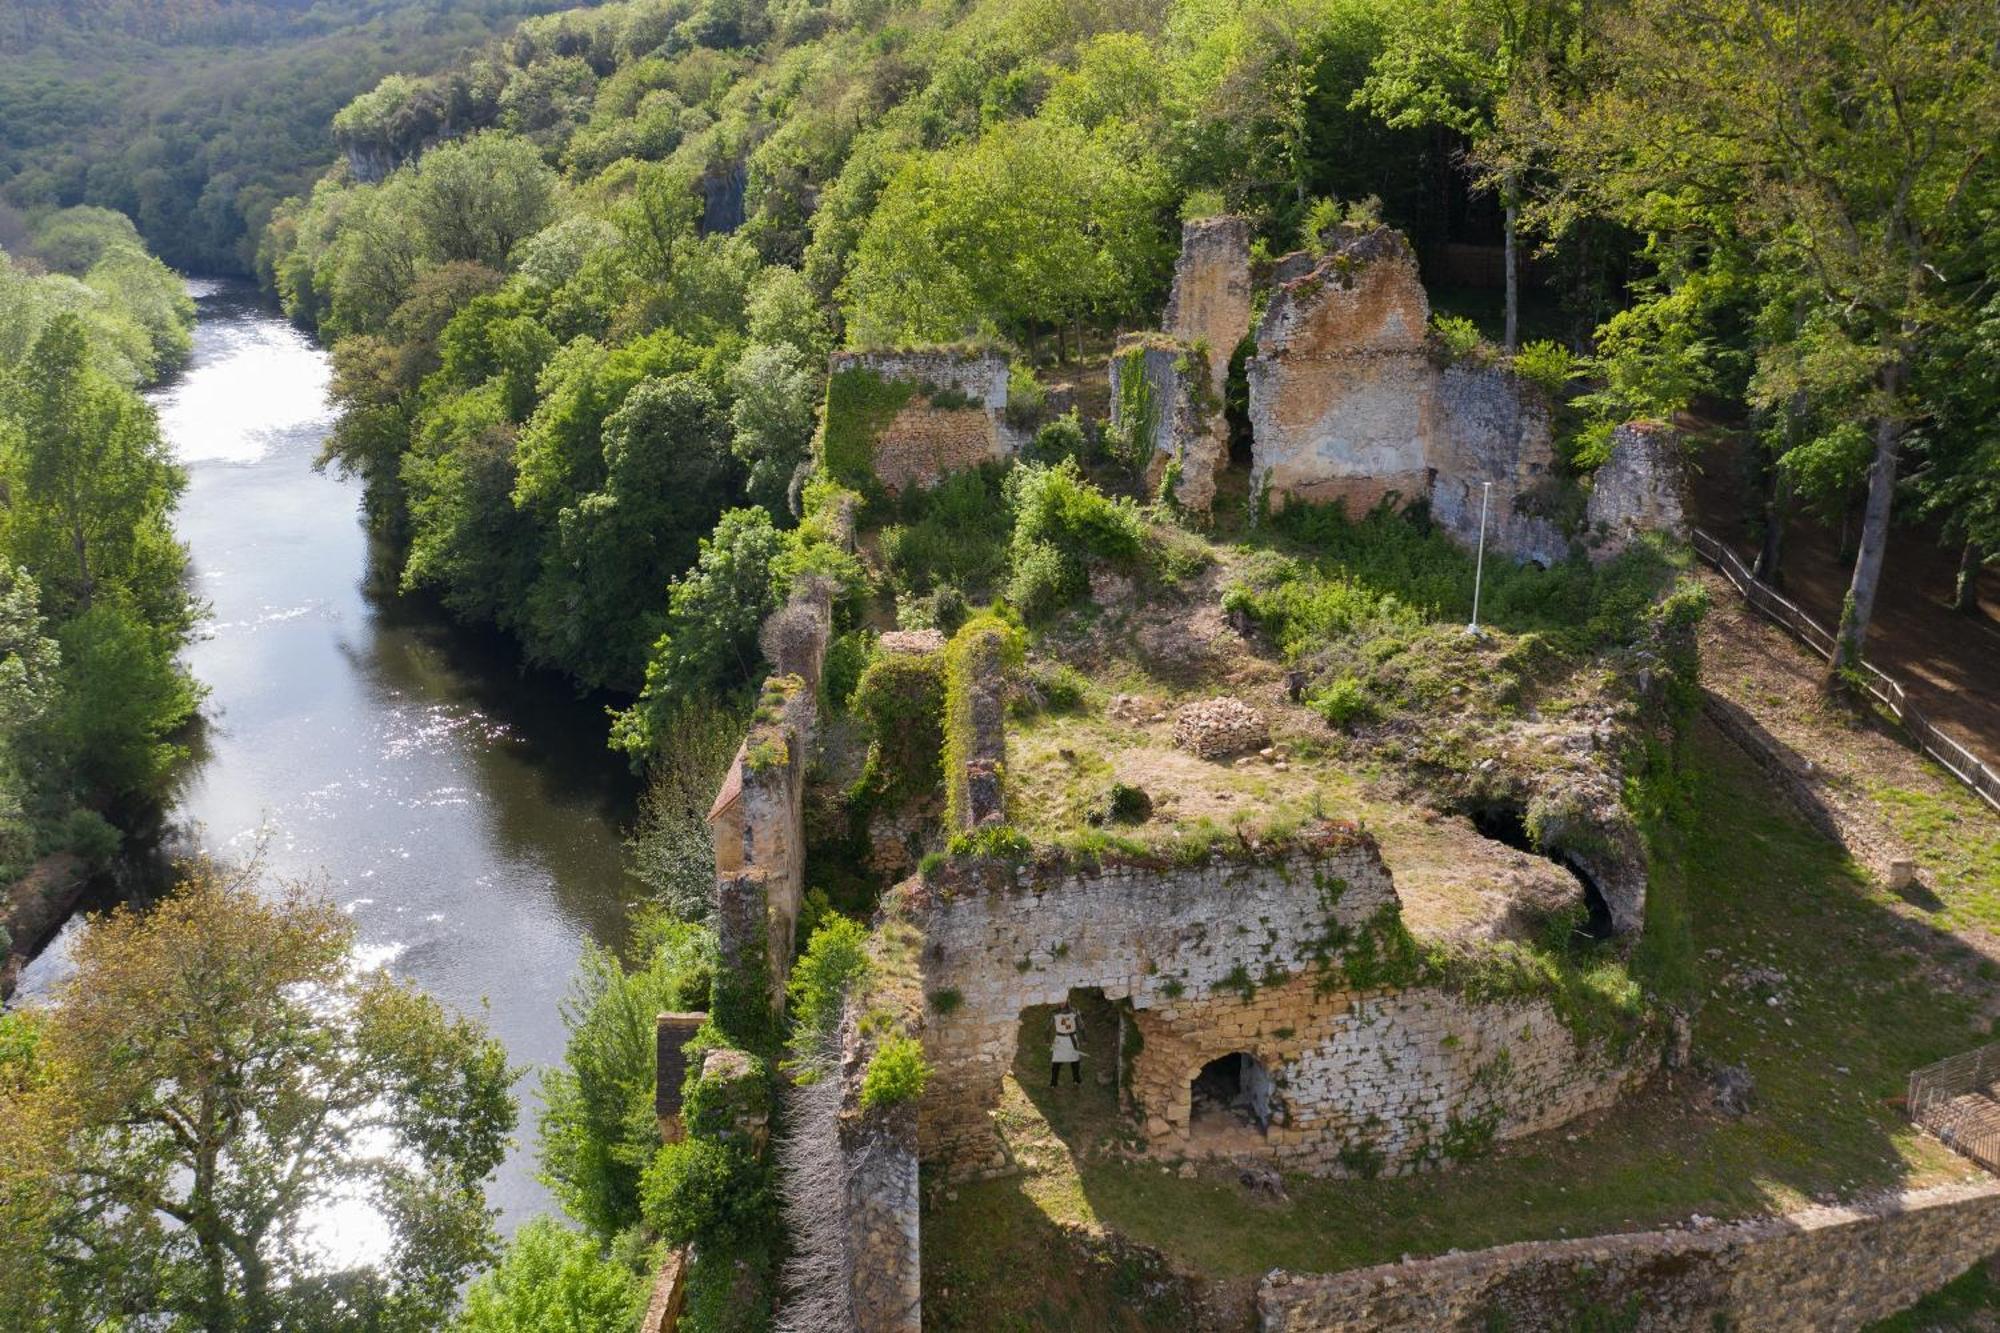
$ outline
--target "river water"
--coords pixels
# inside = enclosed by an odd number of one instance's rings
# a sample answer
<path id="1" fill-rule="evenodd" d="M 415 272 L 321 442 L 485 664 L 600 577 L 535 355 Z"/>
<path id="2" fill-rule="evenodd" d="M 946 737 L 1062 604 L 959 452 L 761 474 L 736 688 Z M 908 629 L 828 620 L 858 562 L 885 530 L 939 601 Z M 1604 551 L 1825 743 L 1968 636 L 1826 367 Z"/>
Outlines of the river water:
<path id="1" fill-rule="evenodd" d="M 199 313 L 191 366 L 152 396 L 166 437 L 190 474 L 176 526 L 190 549 L 195 589 L 212 613 L 185 657 L 208 691 L 202 739 L 176 793 L 170 818 L 208 852 L 238 861 L 258 854 L 272 878 L 312 882 L 355 917 L 360 965 L 389 967 L 457 1011 L 482 1018 L 524 1072 L 517 1146 L 488 1190 L 505 1230 L 554 1205 L 534 1176 L 535 1070 L 561 1061 L 565 1036 L 559 1015 L 585 941 L 622 942 L 627 896 L 620 833 L 631 817 L 632 782 L 607 746 L 603 700 L 581 700 L 557 678 L 520 672 L 504 642 L 451 629 L 436 611 L 372 587 L 358 483 L 315 472 L 311 466 L 334 420 L 326 402 L 329 358 L 238 284 L 193 283 Z M 23 975 L 22 998 L 45 995 L 64 970 L 75 923 Z M 359 1258 L 372 1248 L 366 1235 L 327 1236 L 333 1248 Z M 366 1213 L 331 1219 L 338 1228 L 366 1230 Z"/>

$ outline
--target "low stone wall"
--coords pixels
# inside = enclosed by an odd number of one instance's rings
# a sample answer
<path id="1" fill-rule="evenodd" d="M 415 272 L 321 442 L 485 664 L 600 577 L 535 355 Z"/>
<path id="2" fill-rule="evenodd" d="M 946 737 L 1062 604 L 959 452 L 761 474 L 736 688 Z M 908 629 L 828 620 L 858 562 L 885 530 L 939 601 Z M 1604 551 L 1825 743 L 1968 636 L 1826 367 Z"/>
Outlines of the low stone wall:
<path id="1" fill-rule="evenodd" d="M 1388 1333 L 1395 1330 L 1566 1330 L 1609 1319 L 1636 1333 L 1723 1327 L 1770 1333 L 1845 1333 L 1900 1311 L 2000 1249 L 2000 1183 L 1985 1181 L 1889 1195 L 1853 1205 L 1809 1208 L 1792 1214 L 1699 1230 L 1656 1231 L 1552 1242 L 1531 1242 L 1326 1276 L 1271 1275 L 1259 1286 L 1257 1306 L 1262 1333 Z"/>
<path id="2" fill-rule="evenodd" d="M 854 1325 L 862 1333 L 919 1333 L 921 1326 L 921 1275 L 918 1110 L 914 1103 L 864 1109 L 860 1096 L 866 1068 L 884 1031 L 917 1032 L 924 1020 L 922 995 L 911 985 L 882 984 L 880 978 L 903 973 L 879 930 L 871 939 L 872 975 L 877 981 L 849 997 L 841 1034 L 839 1139 L 846 1221 L 846 1242 Z"/>
<path id="3" fill-rule="evenodd" d="M 1099 989 L 1108 1000 L 1125 1002 L 1142 1041 L 1128 1075 L 1134 1110 L 1152 1149 L 1172 1154 L 1266 1157 L 1320 1172 L 1411 1169 L 1554 1125 L 1610 1103 L 1650 1068 L 1645 1057 L 1627 1065 L 1579 1045 L 1544 1001 L 1478 1006 L 1436 989 L 1393 990 L 1371 981 L 1400 935 L 1396 894 L 1372 840 L 1330 825 L 1317 839 L 1279 854 L 1218 857 L 1196 865 L 1013 868 L 990 862 L 954 863 L 906 889 L 923 936 L 924 989 L 957 998 L 934 1009 L 925 1031 L 926 1051 L 936 1070 L 919 1125 L 923 1154 L 963 1176 L 1000 1171 L 1010 1166 L 989 1117 L 1015 1056 L 1023 1010 L 1065 1002 L 1073 989 Z M 1210 1061 L 1245 1054 L 1270 1076 L 1269 1123 L 1262 1134 L 1209 1136 L 1194 1121 L 1190 1084 Z"/>

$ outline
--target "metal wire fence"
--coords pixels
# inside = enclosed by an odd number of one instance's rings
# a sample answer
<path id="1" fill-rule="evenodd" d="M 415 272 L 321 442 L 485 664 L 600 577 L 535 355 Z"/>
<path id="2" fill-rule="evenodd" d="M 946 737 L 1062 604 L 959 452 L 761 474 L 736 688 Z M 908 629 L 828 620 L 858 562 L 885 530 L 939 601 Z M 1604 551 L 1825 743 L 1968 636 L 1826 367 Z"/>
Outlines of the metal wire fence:
<path id="1" fill-rule="evenodd" d="M 1910 1078 L 1908 1105 L 1912 1121 L 1949 1146 L 1989 1170 L 2000 1171 L 2000 1099 L 1995 1098 L 2000 1080 L 2000 1043 L 1964 1052 L 1914 1071 Z"/>

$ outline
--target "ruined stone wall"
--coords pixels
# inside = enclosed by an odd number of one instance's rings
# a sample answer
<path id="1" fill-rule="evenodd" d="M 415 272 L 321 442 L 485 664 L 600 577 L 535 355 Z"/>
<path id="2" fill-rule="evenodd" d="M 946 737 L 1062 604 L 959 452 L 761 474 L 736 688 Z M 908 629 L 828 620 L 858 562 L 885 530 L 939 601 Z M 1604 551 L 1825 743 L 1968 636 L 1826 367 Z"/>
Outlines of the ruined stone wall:
<path id="1" fill-rule="evenodd" d="M 1464 547 L 1476 544 L 1488 482 L 1487 547 L 1518 559 L 1551 564 L 1567 556 L 1569 541 L 1547 514 L 1554 462 L 1550 411 L 1540 392 L 1503 368 L 1466 363 L 1439 367 L 1428 346 L 1429 303 L 1407 244 L 1392 230 L 1341 233 L 1328 253 L 1307 266 L 1294 259 L 1281 266 L 1278 285 L 1257 335 L 1257 353 L 1247 366 L 1254 437 L 1252 489 L 1280 509 L 1290 498 L 1315 503 L 1340 502 L 1356 518 L 1389 498 L 1401 505 L 1427 499 L 1435 520 Z"/>
<path id="2" fill-rule="evenodd" d="M 910 1104 L 864 1112 L 858 1097 L 872 1045 L 858 1033 L 860 1014 L 851 1008 L 844 1026 L 840 1142 L 842 1156 L 851 1295 L 855 1326 L 862 1333 L 918 1333 L 921 1327 L 921 1246 L 917 1108 Z M 906 1025 L 915 1026 L 921 1014 L 902 1015 Z"/>
<path id="3" fill-rule="evenodd" d="M 950 866 L 923 890 L 924 986 L 928 993 L 956 992 L 957 1003 L 931 1016 L 924 1040 L 936 1072 L 922 1111 L 922 1152 L 964 1175 L 1007 1166 L 988 1117 L 1015 1053 L 1022 1010 L 1064 1002 L 1073 988 L 1101 988 L 1107 1000 L 1129 1000 L 1142 1041 L 1129 1075 L 1135 1109 L 1154 1150 L 1198 1154 L 1205 1149 L 1191 1122 L 1190 1083 L 1208 1061 L 1235 1051 L 1252 1054 L 1275 1079 L 1273 1122 L 1248 1151 L 1323 1172 L 1369 1156 L 1391 1171 L 1420 1165 L 1450 1150 L 1546 1128 L 1614 1100 L 1638 1074 L 1579 1047 L 1543 1001 L 1476 1007 L 1442 991 L 1356 987 L 1344 965 L 1359 941 L 1378 948 L 1398 903 L 1374 843 L 1359 835 L 1341 835 L 1267 859 L 1217 859 L 1194 866 L 1133 865 L 1025 873 L 1015 882 L 1002 869 Z"/>
<path id="4" fill-rule="evenodd" d="M 1209 387 L 1215 401 L 1222 402 L 1232 353 L 1251 328 L 1253 293 L 1249 262 L 1250 228 L 1246 219 L 1229 215 L 1184 222 L 1181 246 L 1163 326 L 1165 332 L 1182 343 L 1206 347 Z"/>
<path id="5" fill-rule="evenodd" d="M 768 651 L 786 671 L 767 680 L 753 724 L 733 760 L 707 818 L 714 846 L 716 873 L 715 914 L 719 948 L 725 971 L 742 977 L 758 971 L 766 978 L 772 1012 L 782 1011 L 796 924 L 803 899 L 805 844 L 803 814 L 805 775 L 816 726 L 819 673 L 832 630 L 826 587 L 814 581 L 768 620 L 764 637 Z"/>
<path id="6" fill-rule="evenodd" d="M 2000 1183 L 1989 1180 L 1893 1194 L 1856 1205 L 1814 1207 L 1784 1216 L 1698 1230 L 1658 1231 L 1550 1242 L 1534 1242 L 1323 1276 L 1275 1274 L 1263 1281 L 1256 1298 L 1262 1333 L 1388 1333 L 1405 1330 L 1565 1330 L 1610 1320 L 1641 1333 L 1728 1327 L 1770 1333 L 1846 1333 L 1896 1313 L 2000 1249 Z"/>
<path id="7" fill-rule="evenodd" d="M 830 378 L 861 371 L 911 391 L 887 421 L 863 423 L 869 435 L 869 466 L 874 477 L 890 492 L 933 486 L 946 476 L 1015 455 L 1023 442 L 1005 418 L 1009 387 L 1009 365 L 1000 354 L 938 350 L 901 352 L 835 352 L 830 359 Z M 835 386 L 830 383 L 828 414 L 843 411 Z"/>
<path id="8" fill-rule="evenodd" d="M 1606 560 L 1624 551 L 1644 531 L 1662 532 L 1683 543 L 1689 538 L 1685 509 L 1685 468 L 1674 430 L 1661 423 L 1637 421 L 1618 426 L 1613 434 L 1611 453 L 1594 475 L 1586 513 L 1592 559 Z"/>
<path id="9" fill-rule="evenodd" d="M 1429 491 L 1431 518 L 1468 549 L 1478 543 L 1483 483 L 1491 483 L 1487 538 L 1489 548 L 1549 566 L 1567 557 L 1570 541 L 1552 520 L 1533 511 L 1534 503 L 1555 483 L 1551 411 L 1540 392 L 1503 368 L 1454 363 L 1439 374 L 1436 385 L 1436 432 L 1429 455 L 1434 474 Z"/>
<path id="10" fill-rule="evenodd" d="M 1122 341 L 1110 364 L 1113 429 L 1131 433 L 1147 458 L 1145 478 L 1149 492 L 1157 490 L 1170 465 L 1179 465 L 1174 497 L 1186 510 L 1209 512 L 1216 493 L 1216 476 L 1227 460 L 1227 425 L 1222 412 L 1220 392 L 1209 385 L 1214 362 L 1193 345 L 1159 335 L 1139 335 Z"/>

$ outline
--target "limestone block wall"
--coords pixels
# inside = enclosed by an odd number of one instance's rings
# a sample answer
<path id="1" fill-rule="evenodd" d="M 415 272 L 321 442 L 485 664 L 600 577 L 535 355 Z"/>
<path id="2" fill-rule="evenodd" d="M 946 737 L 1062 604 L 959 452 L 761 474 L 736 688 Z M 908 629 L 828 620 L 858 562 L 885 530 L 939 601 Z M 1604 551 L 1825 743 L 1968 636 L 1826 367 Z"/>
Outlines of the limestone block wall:
<path id="1" fill-rule="evenodd" d="M 1316 842 L 1268 858 L 1216 859 L 1191 867 L 1153 864 L 1008 872 L 1004 867 L 953 864 L 921 890 L 924 986 L 930 995 L 954 991 L 959 1000 L 929 1018 L 924 1044 L 936 1071 L 919 1126 L 923 1153 L 962 1175 L 1005 1169 L 1008 1162 L 988 1119 L 1015 1053 L 1022 1010 L 1061 1002 L 1076 988 L 1099 988 L 1110 1001 L 1128 1001 L 1142 1041 L 1128 1074 L 1135 1112 L 1157 1150 L 1198 1153 L 1205 1148 L 1191 1121 L 1190 1083 L 1207 1062 L 1236 1051 L 1251 1054 L 1274 1078 L 1272 1123 L 1246 1150 L 1305 1168 L 1330 1172 L 1358 1151 L 1391 1170 L 1421 1165 L 1458 1143 L 1470 1147 L 1547 1127 L 1611 1102 L 1642 1073 L 1581 1049 L 1544 1002 L 1477 1007 L 1443 991 L 1352 989 L 1340 963 L 1398 909 L 1394 888 L 1371 839 L 1330 829 Z"/>
<path id="2" fill-rule="evenodd" d="M 1541 393 L 1503 368 L 1460 363 L 1442 369 L 1436 383 L 1436 434 L 1429 452 L 1433 476 L 1429 491 L 1431 518 L 1469 549 L 1478 541 L 1483 483 L 1492 483 L 1487 522 L 1489 548 L 1549 566 L 1566 558 L 1571 543 L 1553 521 L 1530 510 L 1537 491 L 1550 483 L 1555 463 L 1550 408 Z"/>
<path id="3" fill-rule="evenodd" d="M 1005 418 L 1009 387 L 1009 365 L 1004 355 L 933 350 L 903 351 L 835 352 L 830 359 L 830 376 L 862 370 L 890 383 L 913 390 L 887 421 L 877 424 L 871 444 L 871 468 L 876 479 L 891 492 L 932 486 L 946 476 L 1015 455 L 1023 442 Z M 839 410 L 830 385 L 829 411 Z"/>
<path id="4" fill-rule="evenodd" d="M 1188 343 L 1158 335 L 1141 335 L 1123 340 L 1110 363 L 1113 426 L 1140 434 L 1148 455 L 1146 479 L 1149 492 L 1157 489 L 1170 464 L 1180 465 L 1174 498 L 1185 508 L 1201 513 L 1211 509 L 1216 491 L 1216 475 L 1227 459 L 1227 426 L 1221 410 L 1221 391 L 1211 385 L 1214 360 Z M 1133 405 L 1144 405 L 1141 419 L 1133 420 Z"/>
<path id="5" fill-rule="evenodd" d="M 1684 542 L 1689 538 L 1684 502 L 1685 468 L 1674 431 L 1657 422 L 1635 421 L 1620 426 L 1613 432 L 1611 453 L 1595 474 L 1586 512 L 1593 560 L 1608 559 L 1625 550 L 1641 532 L 1658 531 Z"/>
<path id="6" fill-rule="evenodd" d="M 1276 1273 L 1261 1283 L 1256 1300 L 1262 1333 L 1377 1333 L 1504 1328 L 1529 1333 L 1574 1329 L 1593 1316 L 1644 1333 L 1725 1327 L 1771 1333 L 1848 1333 L 1903 1309 L 2000 1249 L 2000 1183 L 1985 1181 L 1884 1195 L 1853 1205 L 1813 1207 L 1782 1216 L 1698 1230 L 1655 1231 L 1551 1242 L 1533 1242 L 1322 1276 Z"/>
<path id="7" fill-rule="evenodd" d="M 1257 353 L 1247 367 L 1254 442 L 1252 488 L 1280 509 L 1290 498 L 1316 503 L 1342 502 L 1354 517 L 1393 497 L 1401 505 L 1425 498 L 1439 524 L 1465 547 L 1476 544 L 1488 482 L 1487 547 L 1517 559 L 1553 563 L 1567 556 L 1569 541 L 1552 521 L 1535 513 L 1534 498 L 1550 480 L 1554 462 L 1550 411 L 1540 392 L 1502 368 L 1469 364 L 1437 365 L 1428 347 L 1429 305 L 1410 249 L 1397 232 L 1378 229 L 1339 233 L 1330 251 L 1308 267 L 1288 259 L 1257 335 Z"/>
<path id="8" fill-rule="evenodd" d="M 1163 326 L 1165 332 L 1186 345 L 1203 344 L 1207 349 L 1209 386 L 1216 402 L 1223 400 L 1231 354 L 1249 331 L 1254 303 L 1249 261 L 1250 229 L 1247 219 L 1231 215 L 1184 222 L 1181 246 Z"/>

